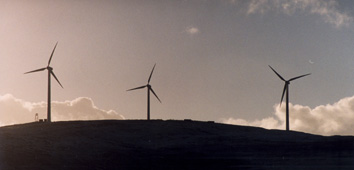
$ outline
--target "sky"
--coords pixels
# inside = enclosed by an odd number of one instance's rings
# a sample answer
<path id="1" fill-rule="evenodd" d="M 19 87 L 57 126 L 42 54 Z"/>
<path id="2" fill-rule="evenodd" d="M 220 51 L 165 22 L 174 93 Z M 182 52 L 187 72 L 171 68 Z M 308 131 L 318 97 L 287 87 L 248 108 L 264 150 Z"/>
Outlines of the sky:
<path id="1" fill-rule="evenodd" d="M 285 105 L 279 105 L 284 84 L 267 65 L 270 65 L 286 79 L 309 73 L 312 75 L 290 82 L 290 129 L 300 131 L 324 135 L 354 135 L 354 51 L 354 2 L 347 0 L 169 0 L 108 0 L 98 1 L 92 0 L 64 1 L 44 0 L 0 0 L 0 126 L 34 121 L 34 116 L 37 112 L 40 118 L 46 118 L 47 82 L 47 75 L 46 71 L 29 74 L 22 74 L 35 69 L 46 67 L 54 45 L 58 42 L 51 64 L 64 89 L 52 79 L 52 121 L 73 120 L 117 119 L 146 119 L 147 95 L 146 89 L 126 92 L 126 90 L 147 84 L 150 73 L 156 62 L 156 66 L 150 84 L 163 103 L 151 95 L 151 119 L 187 119 L 263 127 L 270 129 L 284 129 Z"/>

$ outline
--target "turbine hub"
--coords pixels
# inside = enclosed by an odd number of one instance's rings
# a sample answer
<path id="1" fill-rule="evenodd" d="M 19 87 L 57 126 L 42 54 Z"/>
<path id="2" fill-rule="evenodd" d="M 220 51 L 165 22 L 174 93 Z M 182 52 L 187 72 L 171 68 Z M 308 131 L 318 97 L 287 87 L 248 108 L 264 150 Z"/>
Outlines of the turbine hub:
<path id="1" fill-rule="evenodd" d="M 51 71 L 53 70 L 53 68 L 49 66 L 46 68 Z"/>

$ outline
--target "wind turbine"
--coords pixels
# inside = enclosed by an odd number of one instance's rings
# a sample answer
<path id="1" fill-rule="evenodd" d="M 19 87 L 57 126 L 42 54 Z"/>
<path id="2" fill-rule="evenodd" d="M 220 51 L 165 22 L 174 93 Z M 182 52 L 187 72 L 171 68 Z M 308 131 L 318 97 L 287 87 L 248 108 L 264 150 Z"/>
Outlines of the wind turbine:
<path id="1" fill-rule="evenodd" d="M 150 91 L 152 92 L 159 101 L 161 104 L 161 101 L 152 88 L 150 84 L 149 85 L 154 69 L 156 65 L 156 63 L 153 68 L 149 77 L 147 85 L 142 86 L 127 90 L 128 91 L 136 90 L 138 89 L 142 89 L 146 87 L 147 87 L 147 120 L 150 120 Z"/>
<path id="2" fill-rule="evenodd" d="M 47 69 L 48 71 L 48 89 L 47 106 L 47 121 L 50 122 L 51 122 L 51 75 L 53 76 L 62 88 L 64 87 L 62 85 L 56 76 L 53 71 L 53 69 L 50 65 L 54 52 L 58 43 L 59 42 L 57 42 L 52 52 L 49 60 L 48 63 L 47 67 L 42 68 L 35 70 L 24 73 L 25 74 L 36 72 L 43 71 Z"/>
<path id="3" fill-rule="evenodd" d="M 285 82 L 285 83 L 281 99 L 280 106 L 281 104 L 282 103 L 285 92 L 286 92 L 286 131 L 289 131 L 289 105 L 288 107 L 289 103 L 289 85 L 291 81 L 298 79 L 302 77 L 310 75 L 312 73 L 306 74 L 292 78 L 288 80 L 286 80 L 279 74 L 269 65 L 269 66 L 279 78 Z"/>

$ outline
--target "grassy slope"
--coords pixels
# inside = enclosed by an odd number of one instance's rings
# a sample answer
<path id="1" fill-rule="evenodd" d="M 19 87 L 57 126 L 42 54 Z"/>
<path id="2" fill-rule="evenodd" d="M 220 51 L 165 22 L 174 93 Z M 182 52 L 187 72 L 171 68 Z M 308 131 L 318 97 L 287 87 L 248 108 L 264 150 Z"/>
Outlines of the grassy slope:
<path id="1" fill-rule="evenodd" d="M 85 121 L 45 123 L 34 123 L 4 127 L 0 128 L 0 169 L 143 169 L 234 169 L 234 167 L 272 169 L 311 169 L 318 168 L 323 169 L 354 168 L 354 137 L 348 136 L 340 136 L 326 137 L 296 132 L 287 132 L 276 130 L 266 130 L 261 128 L 227 125 L 214 123 L 190 121 L 161 121 L 155 120 L 151 121 L 137 120 L 107 120 L 105 121 Z"/>

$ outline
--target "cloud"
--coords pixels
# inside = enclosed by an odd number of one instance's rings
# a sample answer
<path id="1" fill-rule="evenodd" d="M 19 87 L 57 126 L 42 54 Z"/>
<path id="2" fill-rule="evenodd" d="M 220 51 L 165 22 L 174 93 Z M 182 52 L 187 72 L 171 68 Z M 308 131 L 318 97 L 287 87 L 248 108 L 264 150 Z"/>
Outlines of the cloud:
<path id="1" fill-rule="evenodd" d="M 338 10 L 338 3 L 333 0 L 253 0 L 249 3 L 247 13 L 252 14 L 258 13 L 263 14 L 269 11 L 273 11 L 273 10 L 282 12 L 291 15 L 295 13 L 300 11 L 318 15 L 322 17 L 325 22 L 336 26 L 337 28 L 342 26 L 347 25 L 353 21 L 353 18 L 347 14 Z"/>
<path id="2" fill-rule="evenodd" d="M 52 121 L 78 120 L 90 120 L 113 119 L 124 119 L 124 117 L 113 110 L 105 111 L 107 110 L 100 109 L 95 106 L 91 98 L 85 97 L 80 97 L 70 101 L 66 101 L 62 102 L 54 101 L 52 103 Z M 47 111 L 47 103 L 43 102 L 34 103 L 15 98 L 12 94 L 7 94 L 0 97 L 0 126 L 15 124 L 33 122 L 35 117 L 35 114 L 38 113 L 40 119 L 45 119 Z"/>
<path id="3" fill-rule="evenodd" d="M 198 28 L 196 27 L 190 27 L 186 28 L 185 32 L 186 32 L 191 35 L 194 35 L 199 33 L 200 32 Z"/>
<path id="4" fill-rule="evenodd" d="M 354 97 L 350 97 L 344 98 L 333 104 L 322 105 L 318 106 L 313 109 L 307 106 L 289 104 L 290 116 L 290 129 L 292 130 L 299 131 L 316 134 L 325 135 L 354 135 Z M 223 120 L 223 123 L 261 127 L 269 129 L 285 129 L 285 104 L 283 104 L 280 108 L 278 104 L 274 106 L 274 116 L 269 117 L 261 120 L 249 121 L 242 119 L 237 119 L 231 118 Z"/>

